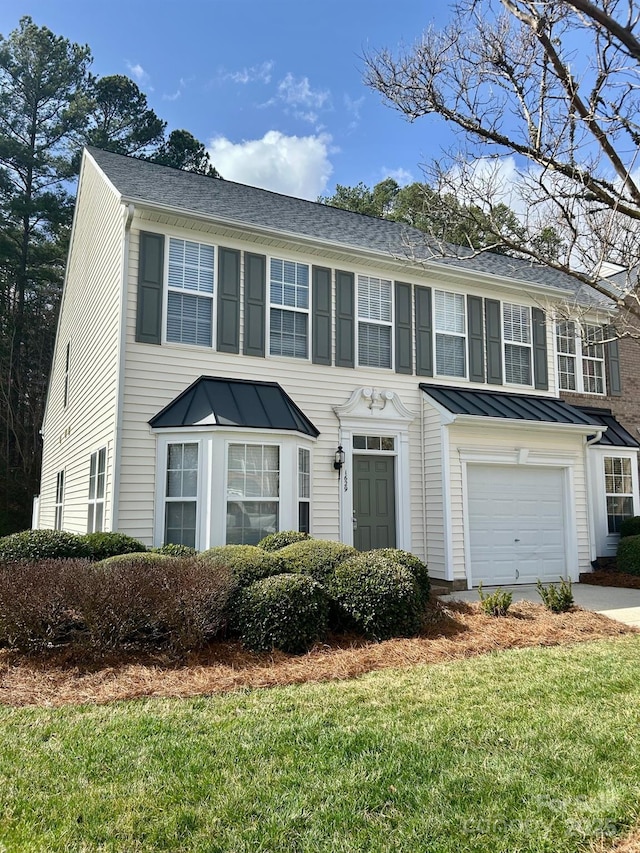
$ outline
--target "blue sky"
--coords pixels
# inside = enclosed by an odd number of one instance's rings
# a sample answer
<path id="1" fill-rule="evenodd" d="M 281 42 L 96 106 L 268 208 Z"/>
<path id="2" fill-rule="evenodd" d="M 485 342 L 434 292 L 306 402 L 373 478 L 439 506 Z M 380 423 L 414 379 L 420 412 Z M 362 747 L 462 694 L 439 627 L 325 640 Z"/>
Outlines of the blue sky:
<path id="1" fill-rule="evenodd" d="M 411 0 L 207 0 L 111 0 L 107 3 L 84 0 L 6 0 L 0 7 L 0 33 L 6 37 L 24 14 L 67 39 L 91 46 L 94 74 L 126 74 L 135 79 L 160 117 L 168 122 L 169 129 L 186 128 L 209 146 L 213 162 L 225 178 L 311 199 L 334 190 L 336 183 L 353 185 L 361 181 L 371 185 L 390 174 L 402 183 L 422 178 L 420 166 L 453 142 L 442 120 L 435 117 L 408 124 L 398 113 L 383 105 L 378 95 L 363 86 L 363 51 L 413 43 L 430 23 L 441 26 L 448 16 L 448 6 Z"/>

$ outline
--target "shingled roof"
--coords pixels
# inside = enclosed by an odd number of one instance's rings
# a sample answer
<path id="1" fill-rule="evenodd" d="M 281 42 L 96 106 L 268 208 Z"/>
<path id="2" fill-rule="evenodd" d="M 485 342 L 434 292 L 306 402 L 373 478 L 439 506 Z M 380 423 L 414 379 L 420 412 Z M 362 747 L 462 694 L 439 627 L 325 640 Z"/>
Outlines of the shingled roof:
<path id="1" fill-rule="evenodd" d="M 361 214 L 225 180 L 216 179 L 89 147 L 88 152 L 126 202 L 158 205 L 173 211 L 202 215 L 221 221 L 255 227 L 288 236 L 295 235 L 347 247 L 404 258 L 414 257 L 421 260 L 566 291 L 581 303 L 602 304 L 603 298 L 568 275 L 525 260 L 489 252 L 473 254 L 461 247 L 452 247 L 452 256 L 443 257 L 433 241 L 429 241 L 424 233 L 405 224 Z"/>

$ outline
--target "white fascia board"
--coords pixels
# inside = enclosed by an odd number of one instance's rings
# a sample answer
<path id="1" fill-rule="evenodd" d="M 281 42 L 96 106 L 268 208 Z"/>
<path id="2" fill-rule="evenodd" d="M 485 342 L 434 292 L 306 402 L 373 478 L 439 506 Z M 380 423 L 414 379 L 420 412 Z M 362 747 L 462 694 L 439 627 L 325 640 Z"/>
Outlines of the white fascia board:
<path id="1" fill-rule="evenodd" d="M 333 240 L 319 239 L 284 230 L 269 228 L 226 217 L 222 217 L 193 210 L 154 203 L 138 197 L 122 197 L 123 202 L 133 204 L 138 208 L 144 208 L 169 215 L 190 218 L 200 221 L 237 229 L 241 232 L 290 240 L 299 245 L 305 245 L 322 248 L 327 246 L 342 251 L 350 257 L 356 256 L 377 259 L 384 259 L 387 263 L 392 262 L 404 269 L 410 268 L 416 274 L 420 273 L 445 279 L 454 279 L 467 285 L 471 283 L 478 287 L 493 287 L 505 290 L 527 291 L 533 295 L 561 297 L 565 301 L 575 301 L 575 293 L 559 287 L 479 271 L 462 267 L 442 264 L 438 259 L 419 261 L 413 261 L 409 258 L 404 259 L 387 252 L 373 249 L 365 249 Z"/>
<path id="2" fill-rule="evenodd" d="M 153 435 L 168 435 L 183 436 L 187 434 L 212 433 L 240 433 L 259 436 L 288 437 L 298 437 L 311 442 L 317 442 L 317 437 L 295 430 L 274 429 L 266 427 L 259 427 L 237 426 L 225 424 L 195 424 L 197 425 L 162 427 L 149 427 L 149 432 Z"/>
<path id="3" fill-rule="evenodd" d="M 459 414 L 454 417 L 457 424 L 479 426 L 489 425 L 496 428 L 503 429 L 521 428 L 556 432 L 557 431 L 586 435 L 592 435 L 600 431 L 604 432 L 608 428 L 594 424 L 571 424 L 551 422 L 545 422 L 485 416 Z"/>

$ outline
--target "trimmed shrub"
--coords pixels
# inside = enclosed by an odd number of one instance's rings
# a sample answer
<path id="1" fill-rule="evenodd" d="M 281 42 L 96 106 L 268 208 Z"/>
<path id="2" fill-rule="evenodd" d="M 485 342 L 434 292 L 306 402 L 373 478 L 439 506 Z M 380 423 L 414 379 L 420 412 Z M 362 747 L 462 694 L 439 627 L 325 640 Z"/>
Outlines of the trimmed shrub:
<path id="1" fill-rule="evenodd" d="M 268 535 L 258 542 L 258 546 L 267 552 L 279 550 L 289 545 L 299 541 L 303 541 L 311 538 L 309 534 L 293 530 L 288 531 L 281 531 Z"/>
<path id="2" fill-rule="evenodd" d="M 623 538 L 619 541 L 617 551 L 617 569 L 621 572 L 633 575 L 640 575 L 640 535 L 636 535 Z"/>
<path id="3" fill-rule="evenodd" d="M 138 540 L 125 534 L 118 532 L 96 532 L 85 534 L 80 537 L 91 547 L 93 559 L 98 561 L 113 556 L 130 553 L 139 553 L 147 550 L 144 544 Z"/>
<path id="4" fill-rule="evenodd" d="M 479 582 L 478 591 L 481 609 L 486 615 L 496 617 L 505 617 L 512 603 L 512 592 L 503 590 L 497 590 L 490 594 L 483 594 L 482 583 Z"/>
<path id="5" fill-rule="evenodd" d="M 565 612 L 572 608 L 574 604 L 571 581 L 560 578 L 560 586 L 556 586 L 549 584 L 546 588 L 538 578 L 537 582 L 537 589 L 546 608 L 555 613 Z"/>
<path id="6" fill-rule="evenodd" d="M 255 651 L 266 651 L 275 648 L 294 654 L 304 653 L 316 642 L 326 636 L 328 615 L 328 602 L 326 593 L 319 583 L 306 575 L 286 573 L 269 577 L 255 582 L 241 591 L 234 607 L 233 622 L 246 646 Z"/>
<path id="7" fill-rule="evenodd" d="M 424 603 L 428 603 L 430 592 L 430 583 L 427 566 L 423 561 L 413 554 L 402 549 L 384 548 L 382 549 L 375 549 L 375 553 L 379 554 L 403 566 L 409 570 L 413 576 Z"/>
<path id="8" fill-rule="evenodd" d="M 620 526 L 620 537 L 625 538 L 633 536 L 640 535 L 640 516 L 634 516 L 623 520 Z"/>
<path id="9" fill-rule="evenodd" d="M 236 587 L 230 572 L 221 567 L 215 574 L 194 558 L 181 558 L 148 553 L 114 556 L 92 565 L 89 572 L 90 578 L 84 589 L 80 607 L 91 645 L 102 651 L 121 648 L 168 648 L 181 652 L 199 648 L 224 631 L 227 624 L 229 600 Z"/>
<path id="10" fill-rule="evenodd" d="M 335 541 L 314 539 L 308 539 L 287 546 L 278 551 L 278 556 L 282 562 L 282 571 L 309 575 L 321 584 L 326 585 L 333 574 L 336 567 L 346 560 L 355 556 L 359 553 L 355 548 Z"/>
<path id="11" fill-rule="evenodd" d="M 214 547 L 201 553 L 198 558 L 203 563 L 216 570 L 220 567 L 227 567 L 231 572 L 233 578 L 239 588 L 243 588 L 260 579 L 282 573 L 282 565 L 279 557 L 269 553 L 256 546 L 250 545 L 227 545 Z"/>
<path id="12" fill-rule="evenodd" d="M 380 640 L 398 636 L 413 636 L 421 627 L 422 599 L 415 580 L 409 569 L 395 561 L 382 556 L 376 550 L 362 553 L 341 563 L 336 567 L 327 587 L 329 593 L 353 627 L 368 637 Z"/>
<path id="13" fill-rule="evenodd" d="M 195 548 L 186 545 L 173 543 L 168 543 L 159 547 L 150 549 L 152 553 L 163 554 L 176 557 L 187 557 L 194 556 L 198 553 Z"/>
<path id="14" fill-rule="evenodd" d="M 0 644 L 27 652 L 39 651 L 75 639 L 83 627 L 80 609 L 81 591 L 87 580 L 90 564 L 87 560 L 23 560 L 16 563 L 6 562 L 0 564 Z"/>
<path id="15" fill-rule="evenodd" d="M 8 561 L 83 558 L 90 558 L 92 554 L 91 548 L 82 536 L 59 530 L 45 530 L 35 529 L 15 533 L 0 539 L 0 560 Z"/>

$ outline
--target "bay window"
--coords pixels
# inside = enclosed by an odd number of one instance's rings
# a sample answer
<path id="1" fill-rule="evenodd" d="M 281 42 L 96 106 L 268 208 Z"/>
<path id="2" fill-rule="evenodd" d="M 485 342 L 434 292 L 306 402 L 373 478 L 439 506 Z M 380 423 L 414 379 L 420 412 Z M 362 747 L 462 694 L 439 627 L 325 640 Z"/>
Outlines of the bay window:
<path id="1" fill-rule="evenodd" d="M 256 544 L 265 536 L 279 530 L 280 472 L 280 449 L 278 445 L 238 443 L 233 443 L 228 446 L 227 469 L 226 544 Z"/>
<path id="2" fill-rule="evenodd" d="M 197 442 L 187 442 L 183 443 L 169 443 L 167 449 L 164 532 L 164 544 L 181 544 L 196 548 L 198 477 L 199 447 Z"/>

